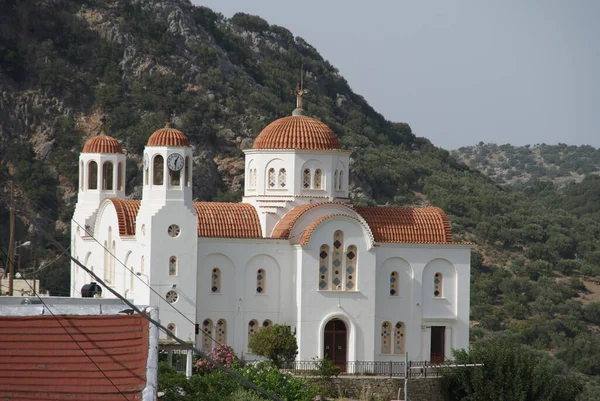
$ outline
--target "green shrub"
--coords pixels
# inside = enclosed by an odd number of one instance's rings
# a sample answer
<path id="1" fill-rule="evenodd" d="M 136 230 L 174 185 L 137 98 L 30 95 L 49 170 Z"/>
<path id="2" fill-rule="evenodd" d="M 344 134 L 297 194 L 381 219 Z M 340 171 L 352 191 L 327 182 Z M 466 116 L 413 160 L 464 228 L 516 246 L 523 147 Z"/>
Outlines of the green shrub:
<path id="1" fill-rule="evenodd" d="M 268 358 L 276 366 L 280 368 L 295 360 L 298 350 L 296 338 L 292 332 L 290 326 L 280 325 L 277 324 L 270 327 L 264 327 L 250 337 L 248 346 L 254 354 Z"/>

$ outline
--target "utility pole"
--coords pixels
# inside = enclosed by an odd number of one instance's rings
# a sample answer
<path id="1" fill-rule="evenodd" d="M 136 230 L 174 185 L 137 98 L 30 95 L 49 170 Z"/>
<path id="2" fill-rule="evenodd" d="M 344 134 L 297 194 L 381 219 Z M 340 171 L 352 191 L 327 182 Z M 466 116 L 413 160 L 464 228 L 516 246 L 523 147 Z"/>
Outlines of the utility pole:
<path id="1" fill-rule="evenodd" d="M 15 272 L 14 265 L 15 242 L 14 238 L 15 234 L 15 225 L 14 206 L 13 208 L 14 200 L 14 185 L 12 179 L 10 182 L 10 199 L 11 201 L 9 207 L 10 225 L 9 246 L 8 257 L 9 279 L 9 284 L 8 295 L 13 297 L 13 281 Z"/>

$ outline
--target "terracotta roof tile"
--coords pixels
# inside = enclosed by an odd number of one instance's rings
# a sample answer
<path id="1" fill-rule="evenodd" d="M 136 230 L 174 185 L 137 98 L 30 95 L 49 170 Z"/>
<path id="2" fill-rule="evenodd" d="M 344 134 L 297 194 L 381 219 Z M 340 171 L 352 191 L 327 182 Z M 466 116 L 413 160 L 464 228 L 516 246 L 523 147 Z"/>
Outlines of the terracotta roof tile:
<path id="1" fill-rule="evenodd" d="M 194 202 L 194 207 L 198 216 L 198 236 L 212 238 L 262 238 L 262 233 L 259 218 L 255 209 L 252 205 L 244 203 L 204 202 Z"/>
<path id="2" fill-rule="evenodd" d="M 340 149 L 340 143 L 338 138 L 329 127 L 320 121 L 306 116 L 288 116 L 279 119 L 271 123 L 266 127 L 262 131 L 256 138 L 253 145 L 253 149 L 295 149 L 318 150 L 329 150 Z"/>
<path id="3" fill-rule="evenodd" d="M 441 209 L 436 207 L 414 208 L 392 207 L 356 207 L 355 210 L 366 220 L 370 227 L 377 242 L 422 243 L 452 243 L 452 234 L 449 219 Z"/>
<path id="4" fill-rule="evenodd" d="M 186 147 L 190 146 L 188 139 L 184 133 L 176 129 L 168 127 L 166 127 L 158 130 L 153 133 L 148 140 L 147 146 L 161 146 L 182 147 Z"/>
<path id="5" fill-rule="evenodd" d="M 112 202 L 115 208 L 117 215 L 119 227 L 119 234 L 122 236 L 130 236 L 135 235 L 135 223 L 141 202 L 138 200 L 128 200 L 113 198 L 108 199 Z"/>
<path id="6" fill-rule="evenodd" d="M 342 205 L 355 212 L 363 218 L 370 228 L 376 242 L 417 243 L 453 243 L 449 219 L 443 211 L 437 207 L 415 208 L 391 207 L 351 207 L 344 203 L 334 202 L 320 202 L 298 206 L 286 213 L 275 226 L 271 237 L 277 239 L 288 239 L 293 228 L 302 215 L 314 207 L 332 205 Z M 317 225 L 327 218 L 342 214 L 329 214 L 316 219 L 305 229 L 302 238 L 308 238 Z"/>
<path id="7" fill-rule="evenodd" d="M 320 202 L 316 203 L 306 204 L 298 206 L 291 210 L 282 217 L 276 225 L 273 230 L 271 237 L 279 239 L 288 239 L 291 231 L 293 227 L 300 217 L 309 210 L 313 208 L 318 206 L 331 205 L 341 205 L 350 208 L 347 204 L 339 202 Z"/>
<path id="8" fill-rule="evenodd" d="M 148 322 L 141 316 L 112 315 L 80 316 L 60 315 L 59 319 L 73 337 L 69 336 L 53 316 L 0 316 L 0 399 L 21 400 L 124 400 L 121 392 L 130 400 L 140 400 L 146 381 L 146 370 L 149 343 Z M 93 360 L 112 381 L 118 389 L 104 376 L 79 347 L 80 345 Z"/>
<path id="9" fill-rule="evenodd" d="M 123 152 L 122 148 L 119 142 L 115 138 L 105 135 L 99 135 L 91 138 L 86 141 L 83 148 L 82 153 L 99 153 L 118 154 L 122 154 Z"/>
<path id="10" fill-rule="evenodd" d="M 347 215 L 343 214 L 330 214 L 328 215 L 322 216 L 314 220 L 304 231 L 300 239 L 299 244 L 304 245 L 309 243 L 312 234 L 319 224 L 328 219 L 335 217 L 343 216 L 345 218 L 350 218 L 356 220 L 360 222 L 359 220 L 352 216 Z"/>

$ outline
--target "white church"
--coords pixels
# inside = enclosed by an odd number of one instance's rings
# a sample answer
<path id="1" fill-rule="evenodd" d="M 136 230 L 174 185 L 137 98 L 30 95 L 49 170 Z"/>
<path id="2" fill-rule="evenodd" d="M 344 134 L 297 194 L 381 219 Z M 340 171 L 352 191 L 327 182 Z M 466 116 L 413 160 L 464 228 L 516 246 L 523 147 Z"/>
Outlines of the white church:
<path id="1" fill-rule="evenodd" d="M 293 114 L 270 123 L 256 138 L 252 148 L 245 150 L 245 189 L 242 203 L 194 202 L 192 193 L 193 149 L 184 133 L 167 125 L 150 136 L 143 154 L 143 189 L 141 201 L 128 199 L 125 194 L 126 158 L 118 140 L 103 134 L 88 139 L 79 158 L 79 192 L 72 225 L 71 254 L 122 295 L 138 304 L 158 306 L 162 323 L 180 337 L 207 351 L 219 344 L 227 344 L 248 359 L 254 357 L 248 346 L 249 337 L 262 328 L 275 324 L 290 325 L 298 341 L 298 361 L 327 356 L 343 368 L 347 361 L 401 361 L 407 351 L 411 360 L 440 361 L 451 357 L 451 350 L 469 346 L 470 243 L 453 242 L 448 217 L 440 208 L 353 207 L 347 193 L 351 151 L 342 149 L 335 133 L 322 122 L 304 115 L 301 93 Z M 72 297 L 81 297 L 94 279 L 73 263 L 71 273 Z M 102 297 L 113 296 L 104 289 Z"/>

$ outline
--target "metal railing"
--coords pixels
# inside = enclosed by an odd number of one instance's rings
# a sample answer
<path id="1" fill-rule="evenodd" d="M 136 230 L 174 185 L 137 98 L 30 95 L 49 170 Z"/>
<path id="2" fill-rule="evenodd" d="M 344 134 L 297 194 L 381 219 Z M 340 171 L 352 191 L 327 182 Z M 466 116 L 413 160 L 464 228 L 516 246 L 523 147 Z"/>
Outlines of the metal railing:
<path id="1" fill-rule="evenodd" d="M 405 378 L 408 371 L 408 378 L 417 378 L 440 377 L 442 369 L 456 366 L 451 361 L 447 361 L 438 363 L 425 361 L 408 361 L 408 369 L 405 362 L 385 361 L 349 361 L 344 364 L 335 365 L 339 368 L 339 375 L 373 376 Z M 310 361 L 294 361 L 284 366 L 283 370 L 291 373 L 295 375 L 323 375 L 323 362 L 316 360 Z"/>

